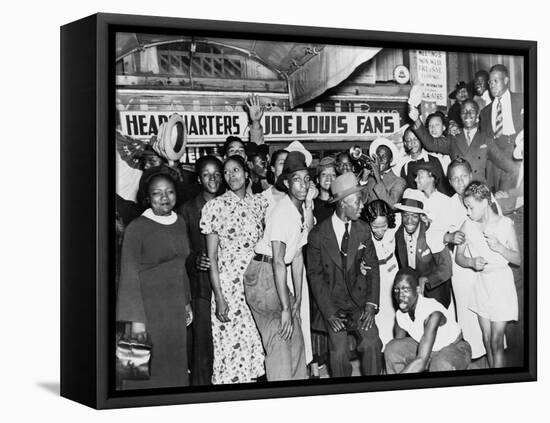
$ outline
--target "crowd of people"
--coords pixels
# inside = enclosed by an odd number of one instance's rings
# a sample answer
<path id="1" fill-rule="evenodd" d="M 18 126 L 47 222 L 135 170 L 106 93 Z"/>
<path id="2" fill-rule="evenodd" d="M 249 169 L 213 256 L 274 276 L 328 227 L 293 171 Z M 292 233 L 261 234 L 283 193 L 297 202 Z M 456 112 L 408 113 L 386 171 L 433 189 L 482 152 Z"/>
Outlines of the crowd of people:
<path id="1" fill-rule="evenodd" d="M 523 96 L 510 92 L 508 70 L 497 64 L 488 71 L 476 72 L 473 96 L 462 82 L 450 96 L 456 101 L 446 114 L 437 111 L 423 122 L 416 107 L 409 110 L 410 125 L 403 135 L 405 152 L 400 152 L 393 141 L 381 137 L 371 143 L 366 160 L 356 160 L 346 151 L 323 157 L 314 168 L 311 153 L 298 141 L 270 154 L 261 132 L 262 105 L 256 96 L 246 102 L 251 124 L 251 142 L 229 136 L 220 153 L 199 157 L 192 172 L 176 170 L 149 148 L 140 152 L 134 201 L 117 196 L 117 228 L 119 252 L 117 286 L 117 320 L 136 338 L 150 337 L 153 345 L 151 376 L 148 380 L 122 382 L 122 389 L 294 380 L 319 377 L 322 368 L 332 377 L 351 377 L 353 360 L 358 360 L 361 375 L 471 369 L 511 365 L 504 348 L 523 350 L 523 243 Z"/>

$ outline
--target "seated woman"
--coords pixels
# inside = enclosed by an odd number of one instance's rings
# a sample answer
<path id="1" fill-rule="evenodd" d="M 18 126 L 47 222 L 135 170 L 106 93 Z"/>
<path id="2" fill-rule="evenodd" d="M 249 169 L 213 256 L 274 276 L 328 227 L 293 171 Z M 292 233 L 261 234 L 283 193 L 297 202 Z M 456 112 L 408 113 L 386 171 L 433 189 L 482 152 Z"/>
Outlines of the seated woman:
<path id="1" fill-rule="evenodd" d="M 153 349 L 150 380 L 124 381 L 122 389 L 171 387 L 188 386 L 186 327 L 192 320 L 189 284 L 185 263 L 190 250 L 188 236 L 185 223 L 182 218 L 172 211 L 176 203 L 175 182 L 167 173 L 151 174 L 144 184 L 146 195 L 145 201 L 148 206 L 144 213 L 129 224 L 125 231 L 122 249 L 120 279 L 117 300 L 117 322 L 130 322 L 132 337 L 143 338 L 147 332 L 153 344 Z"/>

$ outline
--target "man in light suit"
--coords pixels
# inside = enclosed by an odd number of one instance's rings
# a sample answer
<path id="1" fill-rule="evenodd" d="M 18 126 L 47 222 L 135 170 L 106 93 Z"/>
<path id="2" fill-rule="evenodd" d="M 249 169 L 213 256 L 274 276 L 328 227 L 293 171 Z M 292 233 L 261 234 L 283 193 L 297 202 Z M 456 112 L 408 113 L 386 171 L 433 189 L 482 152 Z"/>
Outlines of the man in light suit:
<path id="1" fill-rule="evenodd" d="M 487 178 L 486 171 L 488 160 L 504 172 L 514 174 L 518 166 L 498 148 L 493 138 L 479 130 L 478 126 L 479 106 L 474 100 L 468 99 L 461 104 L 461 114 L 464 127 L 457 135 L 450 135 L 438 137 L 433 137 L 420 121 L 418 109 L 412 107 L 408 115 L 414 123 L 412 129 L 425 148 L 429 151 L 449 155 L 451 160 L 462 158 L 468 161 L 472 168 L 472 179 L 485 182 Z"/>
<path id="2" fill-rule="evenodd" d="M 309 236 L 307 252 L 307 274 L 310 287 L 321 312 L 321 317 L 312 323 L 312 329 L 328 332 L 330 369 L 333 377 L 351 377 L 352 369 L 349 357 L 348 332 L 357 338 L 357 350 L 360 355 L 362 375 L 380 374 L 382 365 L 381 344 L 374 318 L 379 306 L 380 279 L 378 263 L 368 224 L 358 219 L 362 210 L 361 192 L 365 187 L 359 185 L 356 176 L 349 172 L 341 175 L 334 180 L 331 186 L 333 197 L 331 201 L 336 203 L 336 210 L 334 214 L 314 227 Z"/>
<path id="3" fill-rule="evenodd" d="M 507 68 L 501 64 L 497 64 L 490 69 L 489 88 L 494 100 L 480 112 L 480 128 L 487 136 L 494 139 L 496 144 L 508 159 L 512 160 L 516 136 L 523 128 L 523 95 L 519 93 L 512 93 L 509 89 L 509 76 Z M 518 178 L 519 165 L 515 172 L 503 172 L 490 163 L 488 169 L 488 183 L 495 191 L 502 190 L 507 190 L 514 187 Z"/>
<path id="4" fill-rule="evenodd" d="M 428 226 L 428 222 L 424 208 L 425 196 L 418 190 L 406 189 L 401 202 L 394 205 L 396 209 L 401 210 L 402 222 L 396 233 L 396 252 L 399 268 L 410 267 L 416 271 L 419 279 L 420 292 L 427 298 L 433 298 L 448 308 L 451 301 L 451 289 L 452 259 L 447 246 L 438 252 L 433 251 L 428 244 L 426 238 L 426 233 Z"/>

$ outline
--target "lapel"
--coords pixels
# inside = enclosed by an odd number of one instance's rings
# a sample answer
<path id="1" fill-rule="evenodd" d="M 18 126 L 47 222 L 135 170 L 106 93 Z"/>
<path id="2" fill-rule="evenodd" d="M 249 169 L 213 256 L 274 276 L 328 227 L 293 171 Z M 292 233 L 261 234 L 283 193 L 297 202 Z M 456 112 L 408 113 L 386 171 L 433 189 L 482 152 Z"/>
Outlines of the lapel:
<path id="1" fill-rule="evenodd" d="M 332 226 L 332 217 L 329 217 L 322 222 L 323 226 L 322 230 L 324 240 L 324 244 L 329 255 L 336 265 L 342 270 L 342 263 L 339 245 L 339 243 L 336 238 L 336 235 Z"/>
<path id="2" fill-rule="evenodd" d="M 426 256 L 422 256 L 422 254 L 425 250 L 429 248 L 427 244 L 425 235 L 426 229 L 423 223 L 421 221 L 420 226 L 419 235 L 417 240 L 416 253 L 416 267 L 418 271 L 422 272 L 423 270 L 418 267 L 422 267 L 426 261 Z M 429 255 L 431 259 L 431 251 Z"/>
<path id="3" fill-rule="evenodd" d="M 348 245 L 347 268 L 348 272 L 350 268 L 351 268 L 352 264 L 355 260 L 360 243 L 362 234 L 362 231 L 358 222 L 351 222 L 350 229 L 350 237 Z"/>
<path id="4" fill-rule="evenodd" d="M 469 148 L 470 151 L 470 149 L 474 151 L 476 150 L 480 150 L 480 148 L 483 144 L 485 140 L 485 138 L 481 133 L 479 127 L 475 135 Z M 486 146 L 485 150 L 486 152 L 486 148 L 489 146 Z"/>
<path id="5" fill-rule="evenodd" d="M 464 132 L 462 131 L 461 133 L 456 136 L 454 141 L 457 149 L 459 150 L 459 155 L 457 156 L 465 157 L 466 154 L 468 150 L 468 146 Z"/>
<path id="6" fill-rule="evenodd" d="M 400 267 L 408 266 L 408 257 L 405 243 L 404 234 L 404 228 L 402 224 L 398 229 L 396 236 L 396 251 L 397 257 Z"/>

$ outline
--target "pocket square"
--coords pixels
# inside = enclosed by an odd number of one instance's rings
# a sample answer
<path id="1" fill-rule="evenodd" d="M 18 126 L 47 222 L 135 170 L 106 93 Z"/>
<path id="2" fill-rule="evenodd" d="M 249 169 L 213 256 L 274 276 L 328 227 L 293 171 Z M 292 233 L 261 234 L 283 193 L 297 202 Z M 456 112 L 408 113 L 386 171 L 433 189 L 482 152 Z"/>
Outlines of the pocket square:
<path id="1" fill-rule="evenodd" d="M 487 144 L 481 144 L 483 145 L 480 145 L 479 149 L 480 147 L 480 149 L 487 148 Z"/>
<path id="2" fill-rule="evenodd" d="M 427 249 L 421 253 L 422 258 L 423 257 L 431 253 L 431 251 L 429 248 Z"/>

